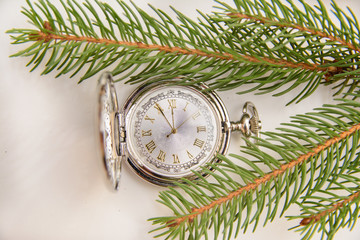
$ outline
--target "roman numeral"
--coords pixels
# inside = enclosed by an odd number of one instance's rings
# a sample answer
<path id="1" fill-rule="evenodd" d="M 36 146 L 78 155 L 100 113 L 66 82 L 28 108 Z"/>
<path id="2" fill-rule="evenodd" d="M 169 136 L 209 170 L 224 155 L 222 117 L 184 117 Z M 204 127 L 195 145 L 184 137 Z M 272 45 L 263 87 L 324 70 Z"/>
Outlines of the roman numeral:
<path id="1" fill-rule="evenodd" d="M 157 157 L 158 160 L 162 162 L 166 162 L 165 161 L 166 152 L 164 152 L 161 150 L 160 149 L 159 155 Z"/>
<path id="2" fill-rule="evenodd" d="M 169 106 L 169 110 L 170 108 L 175 109 L 176 107 L 176 99 L 168 99 Z"/>
<path id="3" fill-rule="evenodd" d="M 152 140 L 150 142 L 145 145 L 145 146 L 149 152 L 150 153 L 151 153 L 155 150 L 156 146 L 155 142 Z"/>
<path id="4" fill-rule="evenodd" d="M 158 110 L 158 114 L 162 114 L 163 112 L 164 111 L 158 103 L 155 103 L 154 108 Z"/>
<path id="5" fill-rule="evenodd" d="M 152 123 L 154 123 L 155 118 L 154 120 L 154 118 L 150 118 L 147 114 L 144 119 L 145 120 L 147 120 L 151 122 Z"/>
<path id="6" fill-rule="evenodd" d="M 142 136 L 151 136 L 152 134 L 152 130 L 151 129 L 147 131 L 143 130 L 142 131 Z"/>
<path id="7" fill-rule="evenodd" d="M 205 142 L 201 140 L 200 140 L 197 138 L 196 138 L 193 145 L 198 147 L 201 148 L 202 148 Z"/>
<path id="8" fill-rule="evenodd" d="M 196 112 L 196 113 L 192 115 L 192 117 L 194 120 L 198 117 L 200 116 L 200 112 Z"/>
<path id="9" fill-rule="evenodd" d="M 206 127 L 204 126 L 198 126 L 197 129 L 197 133 L 202 132 L 206 132 Z"/>
<path id="10" fill-rule="evenodd" d="M 186 104 L 184 108 L 183 107 L 183 111 L 186 111 L 186 109 L 189 103 L 187 101 Z"/>
<path id="11" fill-rule="evenodd" d="M 173 158 L 173 163 L 175 164 L 179 164 L 180 162 L 180 161 L 177 154 L 172 154 Z"/>
<path id="12" fill-rule="evenodd" d="M 193 159 L 193 155 L 188 151 L 187 150 L 187 154 L 190 159 Z"/>

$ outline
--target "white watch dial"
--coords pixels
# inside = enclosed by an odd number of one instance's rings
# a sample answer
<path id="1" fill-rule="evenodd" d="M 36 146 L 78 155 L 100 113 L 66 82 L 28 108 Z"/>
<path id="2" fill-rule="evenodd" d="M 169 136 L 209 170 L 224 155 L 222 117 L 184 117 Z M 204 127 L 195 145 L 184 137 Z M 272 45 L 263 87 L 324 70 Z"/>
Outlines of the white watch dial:
<path id="1" fill-rule="evenodd" d="M 198 91 L 191 88 L 179 86 L 162 86 L 152 90 L 140 97 L 131 109 L 131 113 L 127 115 L 127 130 L 128 148 L 131 155 L 143 166 L 158 175 L 169 177 L 182 177 L 188 175 L 205 163 L 213 159 L 218 147 L 218 139 L 221 133 L 221 124 L 210 102 Z"/>

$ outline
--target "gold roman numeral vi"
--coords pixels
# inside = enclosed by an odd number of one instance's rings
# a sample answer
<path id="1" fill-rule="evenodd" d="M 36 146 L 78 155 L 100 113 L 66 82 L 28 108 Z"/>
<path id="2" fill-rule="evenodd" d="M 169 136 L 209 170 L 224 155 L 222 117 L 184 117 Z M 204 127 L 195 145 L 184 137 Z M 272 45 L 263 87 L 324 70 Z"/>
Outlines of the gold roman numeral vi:
<path id="1" fill-rule="evenodd" d="M 172 154 L 173 158 L 173 163 L 175 164 L 179 164 L 180 162 L 179 158 L 177 154 Z"/>

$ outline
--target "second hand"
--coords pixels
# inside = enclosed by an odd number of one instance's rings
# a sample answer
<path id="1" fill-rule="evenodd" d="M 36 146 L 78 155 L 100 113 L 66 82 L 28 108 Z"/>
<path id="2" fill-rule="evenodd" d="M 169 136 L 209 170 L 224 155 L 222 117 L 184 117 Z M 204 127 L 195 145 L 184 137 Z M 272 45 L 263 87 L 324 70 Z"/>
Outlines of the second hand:
<path id="1" fill-rule="evenodd" d="M 171 134 L 175 134 L 176 133 L 178 128 L 179 128 L 186 122 L 191 118 L 194 116 L 192 115 L 191 115 L 181 123 L 177 128 L 173 128 L 170 134 L 167 135 L 168 138 Z"/>

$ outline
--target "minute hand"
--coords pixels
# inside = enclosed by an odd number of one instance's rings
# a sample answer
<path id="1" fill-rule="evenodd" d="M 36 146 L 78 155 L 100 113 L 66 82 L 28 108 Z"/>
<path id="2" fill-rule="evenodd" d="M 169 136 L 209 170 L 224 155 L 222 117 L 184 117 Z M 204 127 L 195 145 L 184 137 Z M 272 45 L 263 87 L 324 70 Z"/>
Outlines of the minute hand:
<path id="1" fill-rule="evenodd" d="M 168 124 L 173 131 L 173 128 L 169 121 L 166 117 L 162 109 L 158 103 L 156 103 L 154 104 L 158 107 L 157 108 L 161 114 L 165 119 Z"/>

